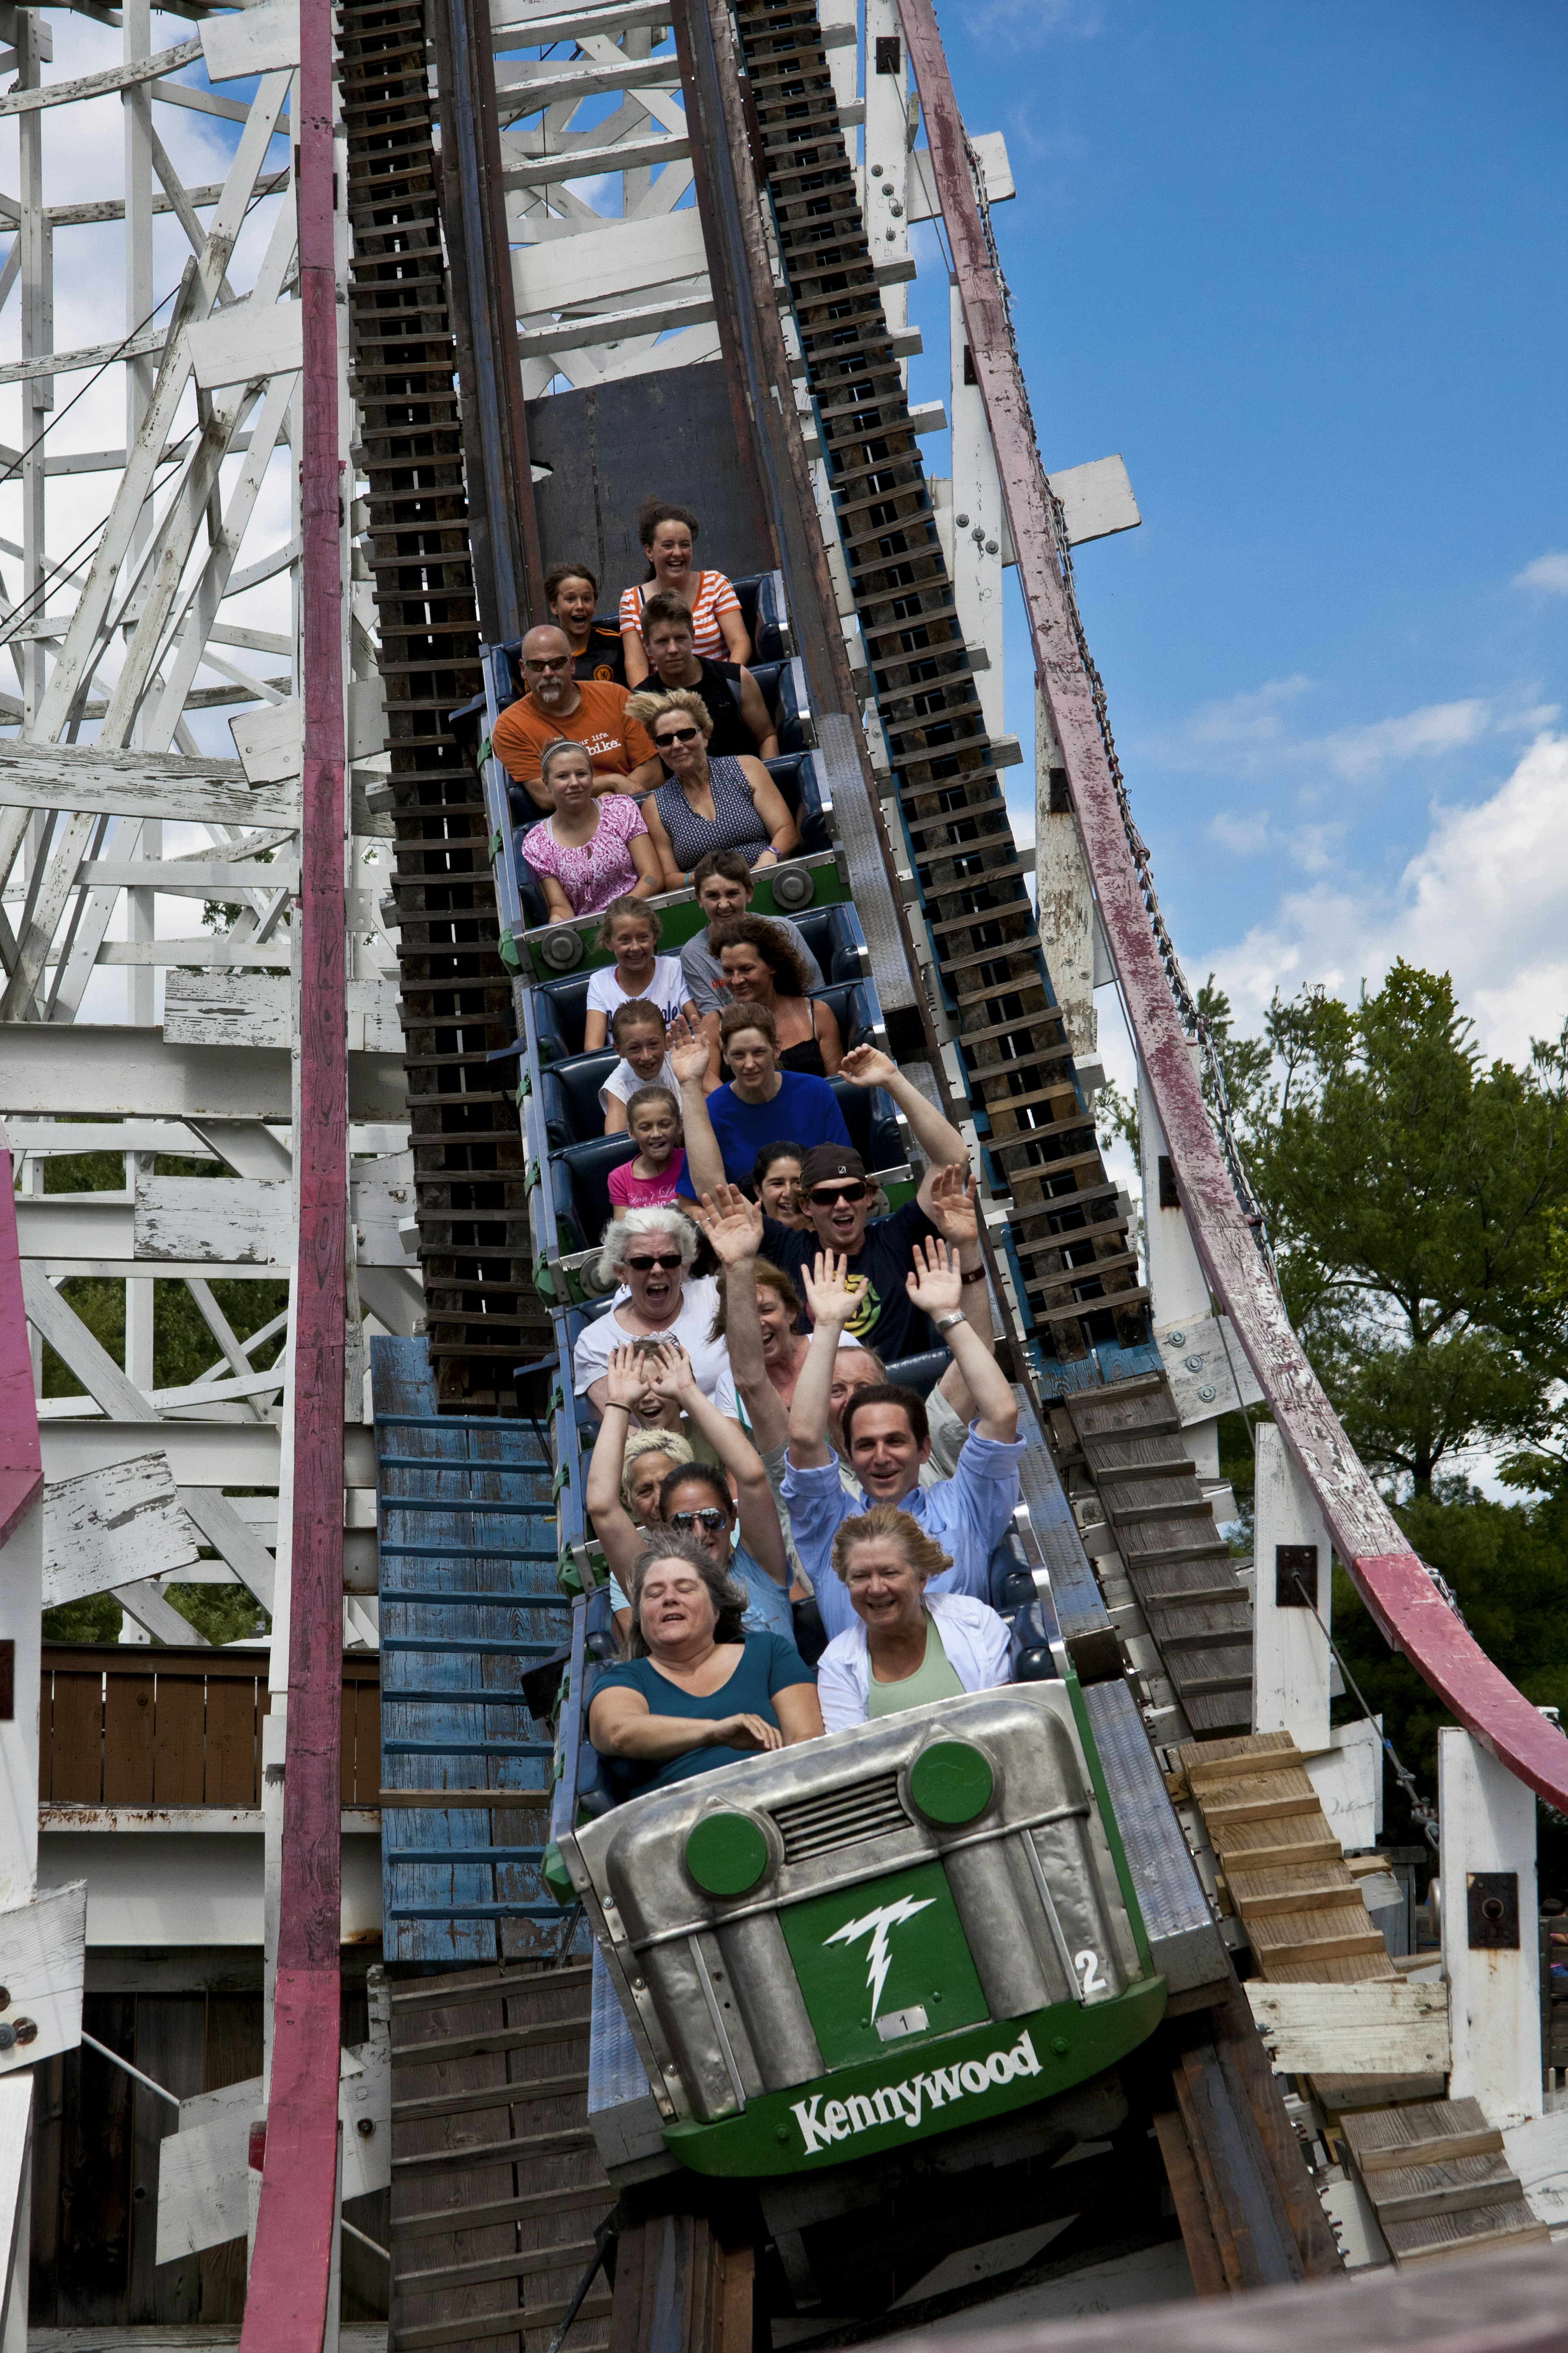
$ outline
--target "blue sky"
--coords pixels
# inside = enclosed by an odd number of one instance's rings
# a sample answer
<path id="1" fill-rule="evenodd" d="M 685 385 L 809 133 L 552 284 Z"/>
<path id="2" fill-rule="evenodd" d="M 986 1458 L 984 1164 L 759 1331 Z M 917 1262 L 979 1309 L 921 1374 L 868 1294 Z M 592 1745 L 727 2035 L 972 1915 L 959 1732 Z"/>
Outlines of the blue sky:
<path id="1" fill-rule="evenodd" d="M 1490 1049 L 1511 1053 L 1568 1016 L 1568 881 L 1552 871 L 1568 835 L 1568 446 L 1564 434 L 1568 13 L 1557 0 L 1316 0 L 1305 9 L 1221 0 L 942 0 L 939 16 L 967 127 L 1005 131 L 1019 195 L 994 215 L 1047 467 L 1122 452 L 1145 520 L 1141 530 L 1079 551 L 1079 597 L 1165 906 L 1194 975 L 1216 967 L 1250 1020 L 1273 989 L 1321 979 L 1349 992 L 1400 953 L 1451 968 Z M 910 290 L 931 356 L 912 370 L 922 396 L 944 387 L 940 285 L 921 255 L 924 286 Z M 1032 723 L 1028 648 L 1017 607 L 1008 652 L 1009 721 L 1027 741 Z"/>

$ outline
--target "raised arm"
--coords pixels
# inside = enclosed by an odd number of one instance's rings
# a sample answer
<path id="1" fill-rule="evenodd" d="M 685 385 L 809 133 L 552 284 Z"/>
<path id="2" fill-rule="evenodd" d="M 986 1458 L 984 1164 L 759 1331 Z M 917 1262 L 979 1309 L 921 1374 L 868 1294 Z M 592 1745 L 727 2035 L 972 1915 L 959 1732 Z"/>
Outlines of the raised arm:
<path id="1" fill-rule="evenodd" d="M 763 1222 L 762 1209 L 737 1188 L 725 1184 L 704 1195 L 696 1218 L 726 1273 L 726 1337 L 732 1377 L 749 1415 L 755 1445 L 763 1455 L 787 1440 L 789 1423 L 783 1402 L 766 1372 L 753 1271 L 761 1248 Z"/>
<path id="2" fill-rule="evenodd" d="M 675 1343 L 666 1343 L 649 1353 L 648 1381 L 660 1396 L 673 1398 L 694 1428 L 700 1431 L 736 1484 L 741 1539 L 753 1557 L 775 1582 L 787 1588 L 792 1576 L 785 1551 L 783 1532 L 766 1472 L 755 1449 L 738 1424 L 719 1410 L 698 1387 L 687 1351 Z"/>
<path id="3" fill-rule="evenodd" d="M 949 1325 L 941 1335 L 970 1390 L 979 1436 L 1009 1444 L 1017 1437 L 1017 1407 L 1009 1382 L 990 1350 L 965 1319 Z M 934 1321 L 964 1311 L 960 1272 L 945 1241 L 935 1239 L 913 1246 L 914 1270 L 905 1281 L 910 1302 Z"/>
<path id="4" fill-rule="evenodd" d="M 973 1174 L 959 1163 L 938 1171 L 927 1211 L 955 1255 L 961 1276 L 971 1276 L 984 1266 L 978 1234 L 978 1214 Z M 994 1349 L 994 1321 L 989 1284 L 983 1279 L 963 1282 L 960 1296 L 967 1324 L 992 1355 Z M 951 1363 L 938 1385 L 942 1396 L 965 1426 L 974 1419 L 976 1407 L 957 1361 Z"/>
<path id="5" fill-rule="evenodd" d="M 726 1181 L 722 1157 L 706 1107 L 710 1051 L 709 1041 L 684 1014 L 669 1024 L 668 1048 L 671 1066 L 680 1088 L 684 1149 L 694 1194 L 699 1197 L 718 1190 Z"/>
<path id="6" fill-rule="evenodd" d="M 586 1508 L 611 1571 L 629 1595 L 634 1567 L 644 1548 L 642 1535 L 621 1500 L 621 1489 L 630 1415 L 650 1385 L 642 1352 L 626 1345 L 612 1351 L 602 1384 L 601 1429 L 590 1459 L 584 1492 Z"/>
<path id="7" fill-rule="evenodd" d="M 858 1297 L 847 1282 L 847 1260 L 830 1252 L 817 1254 L 811 1273 L 803 1267 L 801 1276 L 814 1328 L 806 1356 L 796 1381 L 789 1414 L 789 1460 L 801 1469 L 822 1466 L 833 1461 L 834 1452 L 826 1439 L 834 1367 L 845 1325 L 855 1312 Z"/>
<path id="8" fill-rule="evenodd" d="M 931 1213 L 931 1200 L 937 1173 L 944 1166 L 957 1162 L 967 1165 L 968 1156 L 962 1134 L 897 1068 L 889 1056 L 869 1046 L 856 1047 L 844 1056 L 839 1073 L 859 1088 L 883 1087 L 904 1114 L 916 1145 L 928 1162 L 917 1198 L 929 1217 Z"/>

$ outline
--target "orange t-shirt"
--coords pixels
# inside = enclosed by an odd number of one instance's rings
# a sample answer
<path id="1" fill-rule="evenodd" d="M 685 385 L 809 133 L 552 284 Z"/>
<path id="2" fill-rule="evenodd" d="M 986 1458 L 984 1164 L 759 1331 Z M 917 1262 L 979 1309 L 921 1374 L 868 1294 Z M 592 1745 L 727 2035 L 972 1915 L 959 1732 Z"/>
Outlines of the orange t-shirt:
<path id="1" fill-rule="evenodd" d="M 626 718 L 628 690 L 616 682 L 578 681 L 580 702 L 569 718 L 558 721 L 540 711 L 530 695 L 516 700 L 499 715 L 492 735 L 492 750 L 511 776 L 540 800 L 541 754 L 552 742 L 564 737 L 582 744 L 589 752 L 595 774 L 624 776 L 655 756 L 655 746 L 641 723 Z"/>

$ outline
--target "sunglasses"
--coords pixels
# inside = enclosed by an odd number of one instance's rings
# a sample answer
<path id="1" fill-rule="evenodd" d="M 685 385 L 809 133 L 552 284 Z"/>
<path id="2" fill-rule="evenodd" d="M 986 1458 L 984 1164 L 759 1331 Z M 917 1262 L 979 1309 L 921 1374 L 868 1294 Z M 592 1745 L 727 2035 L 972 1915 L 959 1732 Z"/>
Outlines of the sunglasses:
<path id="1" fill-rule="evenodd" d="M 710 1533 L 715 1533 L 728 1526 L 728 1516 L 715 1506 L 699 1510 L 683 1512 L 673 1514 L 668 1522 L 669 1525 L 683 1532 L 689 1533 L 699 1526 Z"/>
<path id="2" fill-rule="evenodd" d="M 811 1206 L 826 1208 L 842 1202 L 850 1205 L 858 1204 L 868 1198 L 868 1188 L 865 1182 L 858 1180 L 846 1185 L 821 1189 L 814 1188 L 808 1197 Z"/>
<path id="3" fill-rule="evenodd" d="M 683 1262 L 679 1254 L 665 1256 L 637 1258 L 628 1258 L 625 1262 L 626 1269 L 646 1274 L 656 1269 L 667 1271 L 673 1271 L 680 1268 Z"/>
<path id="4" fill-rule="evenodd" d="M 695 725 L 682 729 L 667 731 L 655 738 L 656 743 L 662 747 L 682 743 L 689 743 L 696 741 L 700 732 Z"/>

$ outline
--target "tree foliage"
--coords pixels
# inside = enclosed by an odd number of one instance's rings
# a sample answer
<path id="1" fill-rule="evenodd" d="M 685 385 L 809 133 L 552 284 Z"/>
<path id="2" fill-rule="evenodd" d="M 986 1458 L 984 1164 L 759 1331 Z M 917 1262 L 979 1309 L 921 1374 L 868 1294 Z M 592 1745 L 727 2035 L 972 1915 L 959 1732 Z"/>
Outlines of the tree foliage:
<path id="1" fill-rule="evenodd" d="M 1405 1493 L 1429 1497 L 1439 1469 L 1478 1440 L 1527 1451 L 1543 1446 L 1552 1430 L 1552 1386 L 1568 1366 L 1568 1281 L 1563 1280 L 1563 1230 L 1568 1213 L 1568 1037 L 1537 1047 L 1522 1071 L 1501 1060 L 1484 1067 L 1448 978 L 1398 963 L 1381 988 L 1349 1007 L 1318 987 L 1269 1008 L 1266 1040 L 1231 1040 L 1228 1005 L 1215 1005 L 1253 1181 L 1268 1216 L 1288 1308 L 1362 1458 Z"/>

